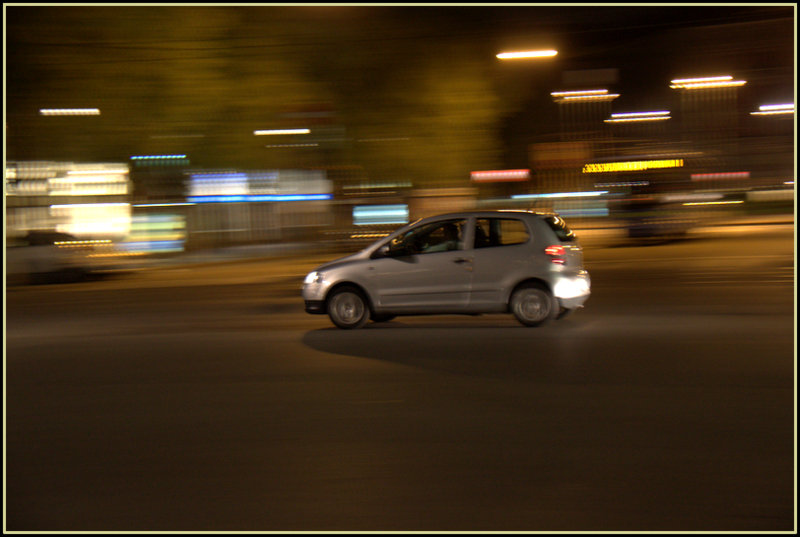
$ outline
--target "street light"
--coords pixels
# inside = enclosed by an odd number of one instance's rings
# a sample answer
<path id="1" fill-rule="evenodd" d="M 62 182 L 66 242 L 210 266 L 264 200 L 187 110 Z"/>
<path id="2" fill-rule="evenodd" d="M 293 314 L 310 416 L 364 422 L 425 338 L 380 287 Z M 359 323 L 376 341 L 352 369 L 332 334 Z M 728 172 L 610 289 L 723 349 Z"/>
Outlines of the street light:
<path id="1" fill-rule="evenodd" d="M 609 123 L 636 122 L 643 122 L 667 120 L 670 119 L 670 111 L 655 111 L 651 112 L 616 113 L 611 115 L 611 118 L 603 121 Z"/>
<path id="2" fill-rule="evenodd" d="M 795 110 L 794 102 L 787 104 L 765 105 L 759 106 L 759 111 L 755 112 L 751 112 L 751 115 L 775 115 L 794 114 Z"/>
<path id="3" fill-rule="evenodd" d="M 610 101 L 619 97 L 619 94 L 610 94 L 607 89 L 596 89 L 594 90 L 586 90 L 568 91 L 552 92 L 551 95 L 556 101 L 565 102 L 596 101 Z"/>
<path id="4" fill-rule="evenodd" d="M 688 79 L 681 79 L 671 80 L 670 89 L 681 89 L 692 90 L 714 88 L 737 87 L 747 83 L 743 80 L 733 80 L 733 76 L 728 75 L 716 77 L 707 77 Z"/>
<path id="5" fill-rule="evenodd" d="M 558 51 L 550 49 L 552 50 L 541 50 L 523 51 L 500 53 L 496 55 L 497 58 L 503 60 L 526 59 L 552 57 L 557 55 Z"/>
<path id="6" fill-rule="evenodd" d="M 100 110 L 97 108 L 85 108 L 79 109 L 40 109 L 39 111 L 41 115 L 46 116 L 87 116 L 100 115 Z"/>
<path id="7" fill-rule="evenodd" d="M 258 130 L 254 131 L 254 135 L 284 135 L 305 134 L 309 134 L 310 130 L 306 128 L 302 129 L 287 129 L 265 130 Z"/>

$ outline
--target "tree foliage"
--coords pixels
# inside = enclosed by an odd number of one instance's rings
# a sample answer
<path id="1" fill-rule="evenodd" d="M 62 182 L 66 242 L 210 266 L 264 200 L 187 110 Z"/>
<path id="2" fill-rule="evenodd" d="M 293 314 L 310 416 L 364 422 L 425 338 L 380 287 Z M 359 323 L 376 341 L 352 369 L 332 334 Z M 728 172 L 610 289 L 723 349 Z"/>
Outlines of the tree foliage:
<path id="1" fill-rule="evenodd" d="M 434 24 L 410 29 L 389 10 L 356 8 L 171 6 L 123 7 L 48 7 L 9 7 L 7 106 L 13 120 L 9 133 L 10 158 L 115 160 L 137 154 L 187 154 L 194 164 L 206 167 L 269 168 L 349 165 L 362 166 L 370 177 L 411 181 L 419 186 L 468 185 L 469 171 L 496 165 L 499 151 L 498 126 L 502 111 L 490 76 L 491 63 L 474 40 L 441 32 Z M 42 107 L 101 107 L 101 118 L 41 118 L 35 113 Z M 302 127 L 304 118 L 312 128 L 310 136 L 254 137 L 256 129 Z M 318 116 L 292 113 L 304 110 L 317 110 Z"/>

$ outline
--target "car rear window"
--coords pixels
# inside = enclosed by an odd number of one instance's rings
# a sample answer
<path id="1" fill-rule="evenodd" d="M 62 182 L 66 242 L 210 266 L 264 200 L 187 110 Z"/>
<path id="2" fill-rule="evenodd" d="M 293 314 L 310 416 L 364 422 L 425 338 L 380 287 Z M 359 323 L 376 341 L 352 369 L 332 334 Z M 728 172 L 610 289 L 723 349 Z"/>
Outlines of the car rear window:
<path id="1" fill-rule="evenodd" d="M 530 237 L 527 229 L 525 225 L 522 221 L 516 219 L 498 218 L 484 218 L 476 220 L 475 239 L 475 248 L 479 248 L 516 245 L 527 243 Z"/>
<path id="2" fill-rule="evenodd" d="M 575 234 L 561 217 L 555 215 L 542 218 L 554 232 L 560 241 L 565 242 L 571 242 L 576 240 L 577 238 Z"/>

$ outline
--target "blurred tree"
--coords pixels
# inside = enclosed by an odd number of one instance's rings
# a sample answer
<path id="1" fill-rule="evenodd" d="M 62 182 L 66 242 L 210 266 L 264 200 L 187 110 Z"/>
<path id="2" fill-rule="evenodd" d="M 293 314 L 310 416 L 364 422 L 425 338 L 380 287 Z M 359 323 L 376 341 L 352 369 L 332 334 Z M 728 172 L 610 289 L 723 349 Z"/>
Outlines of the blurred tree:
<path id="1" fill-rule="evenodd" d="M 449 32 L 437 22 L 422 17 L 410 32 L 406 19 L 396 20 L 396 11 L 376 9 L 357 17 L 337 21 L 336 27 L 317 38 L 328 40 L 332 45 L 320 48 L 310 59 L 312 71 L 317 79 L 327 84 L 343 117 L 349 142 L 342 149 L 342 159 L 363 165 L 372 179 L 413 182 L 417 187 L 450 186 L 469 186 L 469 171 L 497 165 L 501 143 L 498 130 L 500 106 L 493 89 L 484 45 L 473 36 Z"/>
<path id="2" fill-rule="evenodd" d="M 26 144 L 10 145 L 17 158 L 84 160 L 120 160 L 136 154 L 187 154 L 194 165 L 209 167 L 264 168 L 352 165 L 364 166 L 371 178 L 412 181 L 419 186 L 469 185 L 469 171 L 497 165 L 499 104 L 492 87 L 486 52 L 472 36 L 449 33 L 441 27 L 444 20 L 422 21 L 410 31 L 406 20 L 387 8 L 160 6 L 134 7 L 10 7 L 9 41 L 9 108 L 15 113 L 12 132 L 29 133 Z M 305 126 L 299 114 L 293 126 L 291 112 L 311 106 L 328 110 L 331 116 L 305 136 L 253 136 L 253 130 Z M 99 107 L 103 114 L 98 118 L 41 118 L 36 113 L 42 107 Z"/>

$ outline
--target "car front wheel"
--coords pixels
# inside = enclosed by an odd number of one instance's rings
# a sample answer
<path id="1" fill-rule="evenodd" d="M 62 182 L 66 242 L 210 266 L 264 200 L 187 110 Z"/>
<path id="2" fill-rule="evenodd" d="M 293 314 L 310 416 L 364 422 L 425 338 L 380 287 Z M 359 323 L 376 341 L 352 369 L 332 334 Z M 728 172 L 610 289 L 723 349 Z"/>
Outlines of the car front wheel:
<path id="1" fill-rule="evenodd" d="M 529 284 L 521 287 L 515 291 L 511 298 L 510 307 L 511 311 L 519 322 L 524 325 L 533 327 L 538 326 L 556 317 L 560 311 L 556 300 L 552 294 L 541 286 L 533 284 Z"/>
<path id="2" fill-rule="evenodd" d="M 367 321 L 370 315 L 369 308 L 365 299 L 361 293 L 356 289 L 351 287 L 345 287 L 334 291 L 328 301 L 328 314 L 332 322 L 338 327 L 344 329 L 354 329 L 362 327 Z"/>

